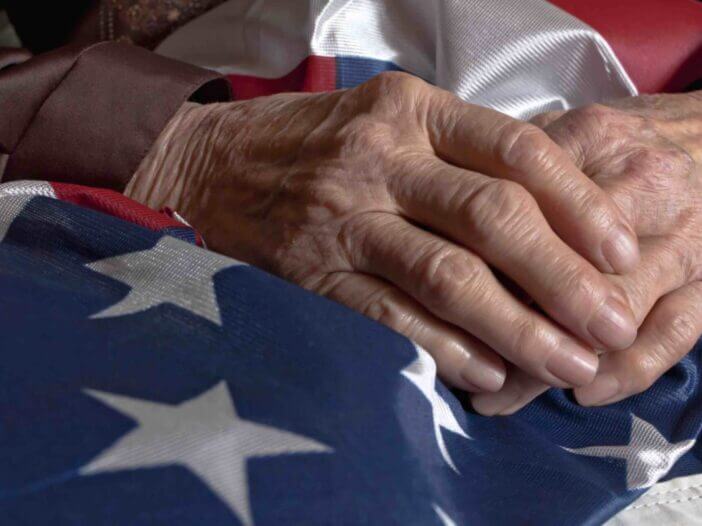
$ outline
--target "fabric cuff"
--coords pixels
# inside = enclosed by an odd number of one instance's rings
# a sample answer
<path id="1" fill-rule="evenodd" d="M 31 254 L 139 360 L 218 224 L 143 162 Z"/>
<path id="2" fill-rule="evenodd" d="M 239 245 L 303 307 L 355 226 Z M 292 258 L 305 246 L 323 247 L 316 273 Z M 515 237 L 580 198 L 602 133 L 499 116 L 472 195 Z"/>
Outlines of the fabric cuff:
<path id="1" fill-rule="evenodd" d="M 17 130 L 16 144 L 11 148 L 3 180 L 40 179 L 110 188 L 122 191 L 168 121 L 187 100 L 202 103 L 227 101 L 231 99 L 229 83 L 216 73 L 164 57 L 131 45 L 110 42 L 97 44 L 80 50 L 63 49 L 56 52 L 58 60 L 50 60 L 44 55 L 11 69 L 27 68 L 32 75 L 32 62 L 43 61 L 52 85 L 43 91 L 35 103 L 36 113 L 26 120 L 24 130 Z M 22 71 L 12 71 L 15 78 Z"/>

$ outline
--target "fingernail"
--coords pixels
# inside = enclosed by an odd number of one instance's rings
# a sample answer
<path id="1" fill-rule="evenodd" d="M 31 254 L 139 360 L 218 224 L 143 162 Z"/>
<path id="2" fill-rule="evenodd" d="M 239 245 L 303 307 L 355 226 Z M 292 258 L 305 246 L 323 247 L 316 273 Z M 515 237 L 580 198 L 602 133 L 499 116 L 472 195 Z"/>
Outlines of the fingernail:
<path id="1" fill-rule="evenodd" d="M 636 238 L 632 232 L 624 227 L 621 226 L 616 228 L 602 244 L 602 253 L 614 272 L 619 273 L 625 273 L 634 268 L 638 262 L 640 257 L 638 242 Z"/>
<path id="2" fill-rule="evenodd" d="M 595 315 L 588 325 L 588 330 L 592 336 L 608 349 L 613 350 L 619 350 L 629 348 L 637 337 L 637 331 L 633 316 L 627 307 L 611 296 Z"/>
<path id="3" fill-rule="evenodd" d="M 585 385 L 591 382 L 596 374 L 599 362 L 598 358 L 595 353 L 588 350 L 571 341 L 566 341 L 562 342 L 558 351 L 554 352 L 546 364 L 546 369 L 552 374 L 567 384 L 567 386 L 578 386 Z"/>
<path id="4" fill-rule="evenodd" d="M 619 380 L 611 374 L 604 374 L 596 377 L 592 383 L 580 389 L 576 390 L 575 395 L 576 399 L 581 405 L 586 406 L 599 405 L 604 403 L 615 397 L 619 394 L 621 387 Z"/>
<path id="5" fill-rule="evenodd" d="M 466 367 L 460 373 L 461 378 L 466 384 L 475 386 L 478 388 L 470 390 L 475 392 L 480 391 L 484 391 L 495 392 L 500 390 L 504 383 L 506 376 L 506 372 L 491 366 L 482 364 L 476 367 L 474 362 L 470 367 Z"/>
<path id="6" fill-rule="evenodd" d="M 479 413 L 485 416 L 493 416 L 498 414 L 506 408 L 513 406 L 518 401 L 520 394 L 514 390 L 507 389 L 494 393 L 482 393 L 471 395 L 471 402 L 474 409 Z"/>

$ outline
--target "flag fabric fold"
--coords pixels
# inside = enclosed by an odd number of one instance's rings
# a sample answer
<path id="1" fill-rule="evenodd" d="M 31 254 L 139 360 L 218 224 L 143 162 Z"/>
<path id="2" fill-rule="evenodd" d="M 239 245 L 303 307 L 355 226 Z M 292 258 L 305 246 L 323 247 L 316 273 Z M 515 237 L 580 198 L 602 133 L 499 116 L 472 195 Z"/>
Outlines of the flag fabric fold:
<path id="1" fill-rule="evenodd" d="M 552 390 L 515 416 L 488 418 L 473 413 L 460 394 L 450 392 L 435 378 L 436 368 L 431 356 L 401 336 L 345 308 L 249 266 L 195 246 L 193 236 L 177 239 L 169 229 L 149 228 L 161 220 L 155 212 L 143 208 L 116 196 L 111 210 L 82 207 L 61 199 L 53 185 L 35 182 L 0 185 L 0 347 L 4 352 L 0 376 L 0 516 L 2 524 L 601 524 L 659 481 L 702 472 L 700 362 L 701 345 L 643 394 L 605 408 L 580 408 L 565 391 Z"/>
<path id="2" fill-rule="evenodd" d="M 381 0 L 306 0 L 295 2 L 284 0 L 229 0 L 176 31 L 157 48 L 157 52 L 229 75 L 235 97 L 243 98 L 283 91 L 319 91 L 352 87 L 385 70 L 404 70 L 452 92 L 464 100 L 499 110 L 515 117 L 526 118 L 545 111 L 566 109 L 605 99 L 617 98 L 636 93 L 636 88 L 605 39 L 585 23 L 544 0 Z"/>

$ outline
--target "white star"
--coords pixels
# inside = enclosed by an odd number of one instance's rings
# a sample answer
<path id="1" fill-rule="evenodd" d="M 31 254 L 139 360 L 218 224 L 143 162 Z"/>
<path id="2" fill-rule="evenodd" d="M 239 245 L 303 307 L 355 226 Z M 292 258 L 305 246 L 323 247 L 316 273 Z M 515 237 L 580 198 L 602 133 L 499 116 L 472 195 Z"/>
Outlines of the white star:
<path id="1" fill-rule="evenodd" d="M 434 432 L 439 449 L 444 460 L 455 472 L 460 473 L 450 456 L 443 438 L 441 427 L 467 439 L 471 438 L 461 428 L 447 403 L 438 393 L 435 388 L 436 374 L 436 365 L 432 357 L 422 348 L 417 345 L 418 358 L 403 370 L 400 373 L 416 386 L 431 404 Z"/>
<path id="2" fill-rule="evenodd" d="M 678 459 L 694 446 L 696 440 L 692 439 L 674 443 L 668 442 L 652 424 L 632 414 L 632 423 L 629 444 L 616 446 L 594 446 L 574 449 L 564 448 L 569 452 L 580 455 L 624 459 L 626 463 L 628 490 L 644 489 L 652 486 L 668 473 Z"/>
<path id="3" fill-rule="evenodd" d="M 104 318 L 122 316 L 140 312 L 165 303 L 176 305 L 221 326 L 222 322 L 213 282 L 214 275 L 224 269 L 243 264 L 234 260 L 202 249 L 193 245 L 166 235 L 151 249 L 126 254 L 97 261 L 86 265 L 90 269 L 131 286 L 131 290 L 125 298 L 106 309 L 91 316 L 91 318 Z"/>
<path id="4" fill-rule="evenodd" d="M 205 392 L 175 406 L 91 390 L 85 392 L 110 407 L 137 421 L 139 425 L 117 441 L 80 470 L 83 475 L 132 469 L 179 465 L 186 467 L 199 477 L 233 512 L 246 526 L 254 524 L 250 507 L 246 462 L 250 458 L 305 453 L 325 453 L 333 451 L 323 444 L 299 435 L 242 419 L 238 416 L 225 382 L 223 381 Z"/>

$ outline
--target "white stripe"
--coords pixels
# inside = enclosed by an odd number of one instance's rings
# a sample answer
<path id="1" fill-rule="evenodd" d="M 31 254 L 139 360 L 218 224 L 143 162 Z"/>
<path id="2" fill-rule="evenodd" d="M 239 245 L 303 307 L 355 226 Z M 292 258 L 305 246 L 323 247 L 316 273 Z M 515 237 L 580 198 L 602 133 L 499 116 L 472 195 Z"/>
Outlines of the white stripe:
<path id="1" fill-rule="evenodd" d="M 49 183 L 38 181 L 21 181 L 16 182 L 0 184 L 0 243 L 3 241 L 10 227 L 14 221 L 21 213 L 29 202 L 34 196 L 42 196 L 56 198 L 55 192 Z"/>
<path id="2" fill-rule="evenodd" d="M 636 94 L 636 89 L 604 38 L 579 20 L 543 0 L 352 0 L 230 0 L 175 32 L 158 47 L 159 53 L 227 73 L 235 73 L 274 78 L 285 75 L 309 55 L 331 56 L 350 55 L 394 62 L 400 67 L 456 94 L 465 100 L 500 110 L 516 117 L 526 118 L 546 110 L 565 109 L 607 99 Z"/>
<path id="3" fill-rule="evenodd" d="M 656 484 L 645 494 L 605 524 L 607 526 L 646 526 L 689 525 L 702 524 L 702 474 L 678 478 Z"/>
<path id="4" fill-rule="evenodd" d="M 0 185 L 0 199 L 5 197 L 14 196 L 41 196 L 53 198 L 57 198 L 54 190 L 50 183 L 43 181 L 17 181 L 1 184 Z"/>

